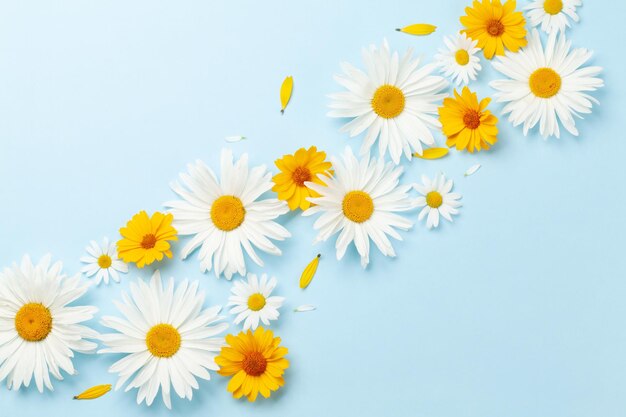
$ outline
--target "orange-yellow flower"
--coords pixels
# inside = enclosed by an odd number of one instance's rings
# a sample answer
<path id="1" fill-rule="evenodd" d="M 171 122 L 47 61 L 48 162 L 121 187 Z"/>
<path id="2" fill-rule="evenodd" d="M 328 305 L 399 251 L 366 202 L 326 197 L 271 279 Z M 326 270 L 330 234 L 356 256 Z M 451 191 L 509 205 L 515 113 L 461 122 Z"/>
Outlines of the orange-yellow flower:
<path id="1" fill-rule="evenodd" d="M 469 87 L 464 87 L 460 96 L 455 89 L 455 98 L 444 98 L 443 106 L 438 109 L 444 134 L 448 137 L 446 144 L 450 147 L 455 146 L 457 150 L 466 149 L 470 152 L 488 150 L 497 140 L 498 129 L 496 125 L 498 119 L 486 108 L 492 99 L 486 98 L 478 102 L 477 94 L 470 91 Z"/>
<path id="2" fill-rule="evenodd" d="M 161 261 L 165 255 L 172 259 L 172 254 L 169 241 L 177 241 L 177 231 L 172 227 L 173 215 L 156 212 L 150 218 L 145 211 L 141 211 L 135 214 L 125 227 L 120 228 L 120 233 L 123 238 L 117 242 L 118 255 L 127 263 L 134 262 L 139 269 L 156 261 Z"/>
<path id="3" fill-rule="evenodd" d="M 283 373 L 289 366 L 289 361 L 283 357 L 289 352 L 287 348 L 279 346 L 281 339 L 273 336 L 272 331 L 259 327 L 255 331 L 240 332 L 237 336 L 227 334 L 226 339 L 227 346 L 222 347 L 220 355 L 215 358 L 215 362 L 220 366 L 219 374 L 223 376 L 232 376 L 227 386 L 227 391 L 232 392 L 235 398 L 246 396 L 249 401 L 254 402 L 259 394 L 268 399 L 272 392 L 277 390 L 284 385 Z"/>
<path id="4" fill-rule="evenodd" d="M 516 52 L 527 44 L 525 24 L 526 22 L 522 12 L 516 11 L 516 0 L 506 0 L 503 5 L 500 0 L 474 0 L 472 7 L 465 7 L 466 15 L 460 18 L 461 23 L 467 28 L 462 31 L 471 38 L 478 41 L 478 47 L 484 50 L 484 56 L 488 59 L 492 59 L 494 55 L 504 55 L 506 48 L 512 52 Z"/>
<path id="5" fill-rule="evenodd" d="M 331 163 L 326 161 L 326 153 L 322 151 L 318 152 L 316 146 L 311 146 L 308 150 L 301 148 L 296 151 L 294 155 L 288 154 L 275 161 L 275 164 L 282 172 L 273 177 L 274 186 L 272 190 L 278 193 L 278 198 L 287 202 L 291 210 L 295 210 L 299 207 L 303 210 L 309 209 L 311 203 L 306 199 L 309 197 L 320 197 L 317 193 L 308 188 L 305 183 L 312 182 L 317 184 L 324 185 L 323 181 L 318 178 L 318 174 L 330 175 Z"/>

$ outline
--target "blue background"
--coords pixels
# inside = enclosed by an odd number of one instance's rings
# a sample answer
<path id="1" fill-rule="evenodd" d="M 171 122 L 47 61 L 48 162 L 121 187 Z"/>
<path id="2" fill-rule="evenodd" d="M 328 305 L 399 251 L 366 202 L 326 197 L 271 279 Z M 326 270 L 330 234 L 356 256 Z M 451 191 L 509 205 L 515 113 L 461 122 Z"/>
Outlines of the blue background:
<path id="1" fill-rule="evenodd" d="M 251 272 L 265 271 L 280 278 L 277 293 L 288 297 L 280 319 L 273 327 L 290 349 L 286 387 L 267 400 L 252 404 L 235 400 L 225 391 L 227 380 L 216 375 L 195 392 L 193 402 L 175 399 L 170 413 L 158 398 L 151 408 L 135 405 L 136 392 L 114 392 L 94 402 L 71 401 L 71 397 L 91 385 L 116 381 L 107 370 L 116 357 L 78 355 L 74 363 L 81 374 L 54 384 L 55 392 L 41 395 L 33 388 L 16 392 L 0 387 L 1 416 L 301 416 L 565 417 L 626 416 L 626 287 L 624 198 L 624 103 L 623 2 L 595 0 L 578 9 L 582 21 L 567 32 L 575 45 L 596 50 L 592 64 L 604 66 L 606 87 L 596 95 L 602 105 L 578 125 L 581 136 L 544 141 L 535 133 L 527 138 L 501 118 L 499 142 L 491 151 L 475 155 L 455 152 L 439 161 L 404 161 L 407 183 L 441 171 L 455 179 L 455 189 L 464 195 L 461 216 L 431 232 L 419 223 L 395 245 L 398 257 L 392 261 L 373 251 L 370 267 L 363 272 L 353 247 L 342 262 L 335 261 L 333 241 L 312 248 L 314 219 L 288 215 L 281 219 L 294 237 L 280 245 L 285 256 L 267 256 L 264 270 L 248 262 Z M 2 1 L 0 8 L 0 265 L 7 266 L 29 252 L 35 259 L 48 252 L 64 262 L 67 273 L 78 273 L 85 245 L 92 239 L 117 238 L 117 231 L 137 210 L 162 210 L 162 203 L 175 197 L 167 185 L 197 157 L 217 169 L 224 136 L 245 135 L 250 139 L 230 146 L 237 155 L 247 151 L 253 163 L 273 166 L 273 160 L 302 146 L 316 145 L 332 154 L 361 141 L 337 132 L 342 122 L 325 117 L 328 93 L 341 90 L 332 79 L 343 59 L 361 66 L 360 47 L 386 39 L 400 52 L 411 46 L 429 62 L 445 36 L 461 28 L 457 20 L 470 0 L 302 1 Z M 196 255 L 183 262 L 177 258 L 160 266 L 165 276 L 197 278 L 208 293 L 207 305 L 226 304 L 231 283 L 200 274 Z M 92 289 L 83 301 L 100 307 L 102 313 L 114 313 L 110 303 L 136 277 L 149 277 L 151 270 L 130 270 L 121 283 Z M 319 250 L 323 256 L 317 276 L 305 292 L 297 287 L 300 271 Z M 393 28 L 423 21 L 440 26 L 435 34 L 421 39 L 395 32 Z M 278 90 L 285 75 L 294 75 L 295 93 L 284 117 L 279 114 Z M 484 70 L 472 86 L 483 96 L 491 93 L 486 83 L 497 76 L 483 58 Z M 306 302 L 319 307 L 312 313 L 292 313 L 293 308 Z M 484 166 L 475 176 L 463 178 L 464 170 L 478 162 Z M 499 114 L 500 104 L 489 107 Z"/>

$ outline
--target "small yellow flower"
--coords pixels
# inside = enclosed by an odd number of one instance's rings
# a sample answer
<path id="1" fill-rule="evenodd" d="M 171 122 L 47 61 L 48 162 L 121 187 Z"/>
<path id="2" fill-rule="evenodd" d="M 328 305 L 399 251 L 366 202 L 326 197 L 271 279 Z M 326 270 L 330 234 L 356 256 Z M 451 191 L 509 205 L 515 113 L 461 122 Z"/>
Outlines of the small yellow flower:
<path id="1" fill-rule="evenodd" d="M 516 52 L 527 44 L 525 26 L 526 22 L 522 12 L 516 11 L 516 0 L 506 0 L 503 5 L 500 0 L 474 0 L 472 7 L 465 8 L 466 14 L 460 18 L 461 23 L 467 28 L 462 31 L 478 42 L 478 47 L 484 50 L 484 56 L 488 59 L 492 59 L 494 55 L 505 55 L 505 48 L 512 52 Z"/>
<path id="2" fill-rule="evenodd" d="M 283 373 L 289 366 L 289 361 L 283 357 L 289 352 L 287 348 L 279 346 L 281 341 L 279 337 L 274 338 L 272 331 L 266 330 L 262 327 L 258 327 L 255 331 L 240 332 L 237 336 L 231 335 L 226 336 L 227 346 L 222 347 L 220 355 L 215 358 L 215 362 L 220 366 L 219 374 L 223 376 L 232 376 L 227 386 L 227 391 L 232 392 L 234 398 L 240 398 L 245 395 L 250 402 L 254 402 L 259 394 L 268 399 L 272 392 L 277 390 L 284 385 Z"/>
<path id="3" fill-rule="evenodd" d="M 145 211 L 141 211 L 133 216 L 126 226 L 120 229 L 120 234 L 124 237 L 117 244 L 118 253 L 124 262 L 128 263 L 132 262 L 136 264 L 138 268 L 142 268 L 146 265 L 149 265 L 155 261 L 161 261 L 164 255 L 172 259 L 172 254 L 169 241 L 177 241 L 177 231 L 172 227 L 173 215 L 155 212 L 150 219 Z"/>
<path id="4" fill-rule="evenodd" d="M 278 198 L 287 202 L 291 211 L 299 207 L 303 210 L 308 209 L 312 204 L 306 199 L 309 197 L 320 197 L 317 193 L 308 188 L 304 182 L 311 182 L 322 185 L 326 185 L 318 178 L 318 174 L 330 176 L 331 172 L 331 163 L 326 161 L 326 153 L 322 151 L 318 152 L 316 147 L 312 146 L 308 150 L 301 148 L 292 155 L 284 155 L 283 158 L 275 160 L 275 164 L 282 172 L 273 177 L 274 186 L 272 190 L 278 193 Z"/>
<path id="5" fill-rule="evenodd" d="M 450 147 L 455 146 L 457 150 L 466 149 L 470 152 L 488 150 L 497 140 L 498 129 L 496 125 L 498 120 L 490 111 L 486 109 L 491 99 L 486 97 L 479 104 L 476 93 L 472 93 L 468 87 L 464 87 L 460 96 L 455 89 L 455 98 L 444 98 L 443 107 L 438 108 L 444 134 L 448 137 L 446 144 Z"/>

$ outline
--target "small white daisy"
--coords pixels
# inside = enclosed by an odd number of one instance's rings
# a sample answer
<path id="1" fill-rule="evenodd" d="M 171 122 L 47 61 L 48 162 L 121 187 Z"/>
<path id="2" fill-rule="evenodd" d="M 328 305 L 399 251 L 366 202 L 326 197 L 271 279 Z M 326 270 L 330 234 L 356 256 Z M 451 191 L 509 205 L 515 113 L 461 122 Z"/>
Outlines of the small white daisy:
<path id="1" fill-rule="evenodd" d="M 199 282 L 185 280 L 176 286 L 172 277 L 163 284 L 158 270 L 147 283 L 142 280 L 130 284 L 130 295 L 122 293 L 123 304 L 114 300 L 115 305 L 125 318 L 106 316 L 101 321 L 103 326 L 113 329 L 115 333 L 103 334 L 99 337 L 107 347 L 97 353 L 127 354 L 109 368 L 109 372 L 118 374 L 119 378 L 115 388 L 117 390 L 132 378 L 125 391 L 138 388 L 137 403 L 141 404 L 145 399 L 147 406 L 151 405 L 160 389 L 164 404 L 171 409 L 171 389 L 181 398 L 192 399 L 194 389 L 200 388 L 196 378 L 210 380 L 209 370 L 217 371 L 219 367 L 214 360 L 224 343 L 224 338 L 218 335 L 227 329 L 228 323 L 216 323 L 223 318 L 217 314 L 222 310 L 219 306 L 203 309 L 204 292 L 198 290 Z"/>
<path id="2" fill-rule="evenodd" d="M 458 200 L 462 197 L 460 194 L 451 192 L 453 185 L 453 180 L 447 180 L 443 174 L 439 174 L 432 182 L 428 177 L 422 176 L 422 184 L 414 184 L 413 188 L 423 196 L 416 198 L 417 207 L 423 207 L 418 216 L 419 222 L 427 216 L 427 226 L 429 229 L 433 227 L 438 227 L 440 215 L 450 222 L 453 221 L 452 216 L 460 212 L 456 209 L 462 205 Z"/>
<path id="3" fill-rule="evenodd" d="M 108 238 L 104 238 L 101 246 L 92 240 L 86 248 L 88 255 L 80 258 L 80 261 L 87 264 L 80 271 L 88 277 L 94 277 L 96 286 L 103 281 L 105 285 L 109 283 L 109 277 L 116 282 L 120 282 L 120 278 L 119 273 L 128 273 L 128 268 L 127 264 L 119 260 L 115 242 L 109 243 Z"/>
<path id="4" fill-rule="evenodd" d="M 553 32 L 565 32 L 566 28 L 571 26 L 569 19 L 570 18 L 575 22 L 579 22 L 579 18 L 576 12 L 576 8 L 582 5 L 582 0 L 536 0 L 525 7 L 531 28 L 541 25 L 541 29 L 545 32 L 549 34 Z"/>
<path id="5" fill-rule="evenodd" d="M 201 271 L 205 272 L 213 269 L 217 278 L 223 273 L 228 280 L 235 273 L 246 276 L 246 262 L 244 258 L 244 250 L 251 259 L 260 266 L 264 265 L 253 247 L 274 255 L 281 255 L 281 251 L 270 239 L 281 241 L 290 236 L 290 232 L 273 220 L 289 211 L 287 203 L 276 198 L 260 199 L 261 196 L 273 187 L 272 176 L 263 165 L 252 168 L 248 168 L 248 157 L 245 153 L 234 163 L 232 153 L 228 150 L 223 150 L 221 156 L 221 177 L 219 181 L 214 173 L 201 161 L 188 165 L 188 172 L 180 175 L 181 184 L 175 183 L 171 185 L 172 190 L 183 199 L 164 203 L 174 217 L 174 226 L 180 235 L 193 235 L 192 239 L 184 247 L 181 254 L 183 260 L 199 247 L 199 254 Z"/>
<path id="6" fill-rule="evenodd" d="M 80 274 L 70 277 L 62 273 L 62 265 L 60 261 L 51 265 L 51 256 L 46 254 L 37 265 L 33 264 L 28 256 L 24 256 L 20 266 L 16 264 L 0 273 L 0 382 L 6 378 L 8 389 L 19 390 L 21 386 L 28 387 L 33 379 L 39 392 L 43 392 L 44 385 L 48 390 L 53 390 L 50 374 L 59 380 L 63 379 L 61 370 L 71 375 L 77 374 L 72 362 L 75 352 L 93 353 L 98 345 L 85 339 L 98 339 L 98 333 L 82 324 L 82 322 L 92 319 L 98 308 L 91 306 L 68 306 L 86 293 L 89 285 L 82 282 Z"/>
<path id="7" fill-rule="evenodd" d="M 448 49 L 440 49 L 438 54 L 435 55 L 435 59 L 443 74 L 447 77 L 452 77 L 453 81 L 458 85 L 467 84 L 471 81 L 476 80 L 477 74 L 482 68 L 480 63 L 480 59 L 477 53 L 481 49 L 477 47 L 478 41 L 470 38 L 464 33 L 460 32 L 453 37 L 444 37 L 444 43 Z"/>
<path id="8" fill-rule="evenodd" d="M 328 95 L 332 99 L 328 116 L 353 119 L 341 128 L 353 137 L 367 131 L 361 147 L 361 155 L 367 154 L 377 139 L 380 158 L 384 157 L 388 150 L 394 164 L 399 164 L 402 153 L 410 160 L 414 151 L 421 155 L 423 151 L 422 143 L 432 147 L 435 142 L 431 129 L 441 127 L 436 115 L 439 103 L 447 95 L 444 91 L 448 84 L 443 77 L 430 74 L 437 68 L 433 63 L 418 68 L 420 59 L 413 59 L 410 48 L 401 59 L 397 52 L 391 53 L 386 40 L 380 49 L 372 44 L 368 50 L 362 50 L 366 73 L 347 63 L 341 65 L 344 75 L 336 75 L 334 79 L 348 91 Z"/>
<path id="9" fill-rule="evenodd" d="M 262 274 L 260 282 L 255 274 L 248 273 L 247 277 L 247 281 L 241 280 L 235 281 L 231 291 L 234 295 L 229 297 L 229 301 L 228 306 L 234 306 L 229 312 L 237 315 L 233 323 L 238 324 L 244 320 L 243 331 L 250 329 L 255 330 L 258 326 L 260 320 L 264 325 L 269 326 L 271 320 L 277 320 L 279 316 L 279 309 L 284 301 L 284 297 L 270 296 L 277 283 L 276 277 L 272 277 L 268 282 L 267 274 Z"/>
<path id="10" fill-rule="evenodd" d="M 571 42 L 567 40 L 564 35 L 553 32 L 548 38 L 547 45 L 544 50 L 538 31 L 533 29 L 528 45 L 517 53 L 509 53 L 493 63 L 495 69 L 511 79 L 491 81 L 490 86 L 498 92 L 494 95 L 498 102 L 506 102 L 502 114 L 509 114 L 508 119 L 516 126 L 523 124 L 524 135 L 539 122 L 541 135 L 545 138 L 552 136 L 560 137 L 559 121 L 567 131 L 578 137 L 578 132 L 573 116 L 583 118 L 579 115 L 591 113 L 593 104 L 599 102 L 587 93 L 592 92 L 604 85 L 603 80 L 596 77 L 603 69 L 597 66 L 582 66 L 592 57 L 592 52 L 582 48 L 571 50 Z"/>
<path id="11" fill-rule="evenodd" d="M 391 163 L 385 163 L 383 159 L 370 159 L 368 155 L 358 161 L 348 146 L 341 160 L 331 158 L 335 176 L 329 177 L 322 175 L 318 176 L 327 187 L 314 183 L 305 184 L 321 196 L 309 199 L 314 205 L 302 214 L 306 216 L 322 213 L 313 226 L 319 232 L 315 242 L 323 241 L 340 232 L 335 245 L 338 260 L 342 259 L 349 244 L 353 241 L 361 259 L 361 265 L 365 268 L 369 262 L 370 238 L 385 256 L 395 257 L 395 252 L 387 236 L 402 240 L 395 228 L 406 231 L 412 227 L 412 222 L 395 213 L 411 210 L 414 206 L 407 194 L 411 185 L 399 185 L 399 179 L 403 171 L 403 167 L 396 167 Z"/>

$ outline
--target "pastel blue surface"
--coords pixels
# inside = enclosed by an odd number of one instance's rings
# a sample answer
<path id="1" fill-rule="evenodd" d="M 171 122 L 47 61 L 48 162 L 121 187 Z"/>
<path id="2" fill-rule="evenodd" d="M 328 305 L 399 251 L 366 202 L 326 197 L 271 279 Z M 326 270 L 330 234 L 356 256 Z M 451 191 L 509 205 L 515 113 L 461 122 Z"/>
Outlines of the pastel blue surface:
<path id="1" fill-rule="evenodd" d="M 75 364 L 80 374 L 55 383 L 55 392 L 41 395 L 33 387 L 16 393 L 0 387 L 0 416 L 283 416 L 590 417 L 626 416 L 626 256 L 626 222 L 623 217 L 626 143 L 624 139 L 624 56 L 621 42 L 625 2 L 593 0 L 579 10 L 582 22 L 567 32 L 575 46 L 595 49 L 593 64 L 604 66 L 606 87 L 597 94 L 602 106 L 579 124 L 580 136 L 543 141 L 535 132 L 527 138 L 501 118 L 500 142 L 490 152 L 474 155 L 454 152 L 443 160 L 405 162 L 407 183 L 443 171 L 455 180 L 455 189 L 464 195 L 461 216 L 432 232 L 419 223 L 395 245 L 399 257 L 390 260 L 373 251 L 370 267 L 364 272 L 353 247 L 342 262 L 335 261 L 333 240 L 313 248 L 313 219 L 290 214 L 280 220 L 294 236 L 280 245 L 283 257 L 264 256 L 265 268 L 247 262 L 252 272 L 267 272 L 280 278 L 277 293 L 288 297 L 280 319 L 273 327 L 290 349 L 286 386 L 271 398 L 251 404 L 232 399 L 221 376 L 202 383 L 192 402 L 175 399 L 169 412 L 158 398 L 153 407 L 135 405 L 136 392 L 117 391 L 93 402 L 71 401 L 73 395 L 92 385 L 116 381 L 106 370 L 117 358 L 109 355 L 76 356 Z M 272 164 L 278 156 L 314 144 L 334 155 L 358 141 L 338 132 L 341 122 L 326 117 L 327 93 L 340 90 L 332 79 L 344 59 L 360 66 L 360 48 L 387 38 L 392 48 L 402 51 L 411 46 L 428 61 L 442 44 L 442 37 L 459 29 L 458 19 L 469 0 L 299 1 L 2 1 L 0 10 L 0 265 L 7 266 L 27 252 L 37 259 L 47 252 L 64 262 L 66 272 L 77 273 L 84 248 L 90 239 L 117 238 L 119 229 L 137 210 L 162 210 L 162 203 L 175 197 L 168 186 L 190 161 L 200 158 L 217 169 L 224 136 L 245 135 L 250 139 L 230 146 L 237 156 L 247 151 L 253 164 Z M 177 258 L 160 266 L 165 276 L 198 279 L 208 294 L 207 305 L 226 304 L 231 283 L 200 273 L 196 254 L 184 262 Z M 102 314 L 116 313 L 110 303 L 137 277 L 148 277 L 154 268 L 132 269 L 122 283 L 92 289 L 83 301 L 99 306 Z M 317 276 L 305 292 L 296 286 L 301 271 L 318 251 L 323 255 Z M 437 33 L 421 39 L 395 32 L 394 28 L 417 22 L 438 24 Z M 279 114 L 278 90 L 285 75 L 294 75 L 295 93 L 284 117 Z M 473 87 L 483 96 L 491 93 L 486 83 L 497 75 L 483 59 L 484 70 Z M 292 308 L 304 303 L 318 305 L 318 311 L 297 314 Z M 476 162 L 484 165 L 476 175 L 464 179 L 464 171 Z"/>

